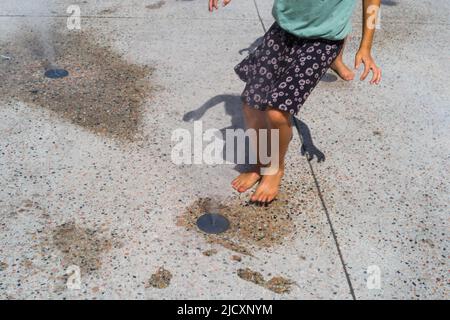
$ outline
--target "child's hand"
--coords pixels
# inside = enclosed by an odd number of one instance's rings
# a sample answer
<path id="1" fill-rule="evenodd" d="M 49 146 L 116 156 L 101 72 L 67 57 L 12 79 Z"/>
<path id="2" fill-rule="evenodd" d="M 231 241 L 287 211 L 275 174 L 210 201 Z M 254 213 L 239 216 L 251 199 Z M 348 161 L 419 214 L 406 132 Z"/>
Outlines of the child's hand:
<path id="1" fill-rule="evenodd" d="M 214 9 L 218 10 L 219 7 L 218 6 L 219 0 L 209 0 L 209 11 L 211 11 L 211 13 Z M 232 1 L 230 0 L 223 0 L 223 6 L 229 5 L 228 4 Z"/>
<path id="2" fill-rule="evenodd" d="M 372 84 L 379 84 L 381 80 L 381 70 L 376 64 L 374 60 L 371 55 L 369 50 L 360 49 L 357 53 L 355 59 L 355 67 L 357 70 L 362 62 L 364 65 L 364 71 L 360 79 L 362 81 L 366 79 L 370 72 L 371 69 L 373 74 L 371 81 L 369 82 Z"/>

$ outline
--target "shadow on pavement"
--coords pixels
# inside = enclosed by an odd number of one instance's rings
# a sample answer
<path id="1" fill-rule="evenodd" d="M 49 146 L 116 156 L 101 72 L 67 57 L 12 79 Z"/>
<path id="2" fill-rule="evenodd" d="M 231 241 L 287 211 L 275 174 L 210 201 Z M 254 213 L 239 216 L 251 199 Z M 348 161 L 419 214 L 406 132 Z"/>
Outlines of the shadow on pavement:
<path id="1" fill-rule="evenodd" d="M 225 113 L 231 117 L 231 122 L 230 126 L 220 129 L 219 130 L 224 138 L 227 129 L 235 130 L 240 129 L 245 129 L 245 125 L 242 110 L 242 104 L 241 97 L 237 95 L 222 94 L 214 97 L 205 102 L 203 105 L 196 109 L 188 112 L 183 116 L 183 121 L 188 122 L 198 121 L 204 116 L 207 111 L 223 103 Z M 315 157 L 319 163 L 325 160 L 325 155 L 314 144 L 310 129 L 305 123 L 297 118 L 293 121 L 299 133 L 302 143 L 301 150 L 301 154 L 307 157 L 308 161 L 312 161 Z M 236 165 L 235 170 L 239 172 L 244 172 L 249 170 L 249 164 L 237 164 L 236 159 L 232 159 Z M 247 145 L 245 158 L 248 162 L 248 152 L 249 148 Z M 226 145 L 224 145 L 223 154 L 225 161 L 226 155 Z M 235 143 L 234 148 L 235 156 L 237 153 L 237 147 Z"/>

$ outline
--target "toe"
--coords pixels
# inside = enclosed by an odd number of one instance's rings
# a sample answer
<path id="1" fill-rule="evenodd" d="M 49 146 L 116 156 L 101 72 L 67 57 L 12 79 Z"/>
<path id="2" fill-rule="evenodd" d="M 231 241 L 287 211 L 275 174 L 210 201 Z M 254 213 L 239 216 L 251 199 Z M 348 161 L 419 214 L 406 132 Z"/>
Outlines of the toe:
<path id="1" fill-rule="evenodd" d="M 269 202 L 271 202 L 275 200 L 278 194 L 278 192 L 276 192 L 272 194 L 269 199 Z"/>
<path id="2" fill-rule="evenodd" d="M 264 194 L 263 193 L 259 195 L 258 200 L 259 202 L 263 203 L 264 201 Z"/>
<path id="3" fill-rule="evenodd" d="M 253 202 L 257 202 L 258 200 L 259 195 L 259 191 L 257 189 L 254 194 L 253 192 L 253 195 L 252 195 L 250 200 Z"/>
<path id="4" fill-rule="evenodd" d="M 267 196 L 263 196 L 261 202 L 265 205 L 267 202 L 268 197 Z"/>
<path id="5" fill-rule="evenodd" d="M 238 191 L 242 192 L 246 190 L 247 190 L 247 182 L 244 181 L 242 182 L 238 185 Z"/>

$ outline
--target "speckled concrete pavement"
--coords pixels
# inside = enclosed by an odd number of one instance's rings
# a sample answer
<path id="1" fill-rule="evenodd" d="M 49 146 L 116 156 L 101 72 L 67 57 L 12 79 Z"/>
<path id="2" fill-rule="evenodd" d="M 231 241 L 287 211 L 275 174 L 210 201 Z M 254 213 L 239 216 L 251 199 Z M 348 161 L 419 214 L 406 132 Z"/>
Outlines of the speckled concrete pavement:
<path id="1" fill-rule="evenodd" d="M 99 132 L 63 112 L 22 99 L 16 92 L 0 99 L 0 297 L 6 299 L 40 298 L 97 299 L 221 299 L 353 299 L 379 298 L 408 299 L 448 299 L 448 229 L 450 182 L 449 169 L 449 67 L 445 56 L 448 50 L 450 4 L 446 1 L 387 1 L 382 14 L 382 27 L 376 38 L 375 55 L 384 72 L 383 82 L 378 88 L 359 82 L 345 83 L 328 74 L 304 107 L 301 117 L 310 129 L 315 144 L 326 156 L 325 162 L 308 161 L 300 155 L 300 140 L 295 137 L 287 161 L 288 170 L 283 191 L 290 199 L 272 211 L 260 213 L 273 217 L 260 224 L 244 219 L 251 209 L 240 205 L 248 195 L 236 196 L 228 185 L 236 172 L 232 165 L 175 165 L 170 160 L 172 131 L 177 128 L 193 129 L 193 124 L 183 120 L 184 115 L 205 105 L 212 107 L 205 113 L 194 112 L 195 117 L 203 120 L 204 128 L 222 128 L 240 124 L 239 99 L 242 84 L 233 73 L 233 66 L 245 56 L 245 50 L 264 31 L 253 1 L 234 1 L 230 7 L 212 15 L 206 11 L 205 1 L 105 1 L 95 4 L 80 2 L 83 30 L 99 45 L 122 55 L 124 63 L 150 67 L 154 70 L 146 79 L 152 87 L 141 110 L 140 129 L 135 140 L 123 140 Z M 0 9 L 0 41 L 13 46 L 29 33 L 29 25 L 42 25 L 52 18 L 55 28 L 65 29 L 67 7 L 73 1 L 60 1 L 48 11 L 25 5 L 18 9 L 13 0 L 4 0 Z M 230 237 L 235 246 L 230 246 L 227 238 L 208 238 L 180 223 L 192 210 L 194 202 L 207 196 L 242 212 L 242 220 L 230 222 L 239 226 Z M 294 283 L 282 291 L 238 277 L 248 268 L 268 281 L 281 277 Z M 357 11 L 354 22 L 354 31 L 346 53 L 346 59 L 350 64 L 359 38 L 360 19 Z M 269 27 L 271 1 L 256 0 L 263 24 Z M 72 266 L 80 267 L 81 279 L 79 290 L 70 285 L 76 274 L 67 271 Z M 0 60 L 0 68 L 9 63 L 27 63 L 12 58 Z M 1 45 L 0 54 L 6 56 L 15 50 Z M 380 289 L 375 279 L 379 270 Z M 258 236 L 261 228 L 266 241 Z"/>

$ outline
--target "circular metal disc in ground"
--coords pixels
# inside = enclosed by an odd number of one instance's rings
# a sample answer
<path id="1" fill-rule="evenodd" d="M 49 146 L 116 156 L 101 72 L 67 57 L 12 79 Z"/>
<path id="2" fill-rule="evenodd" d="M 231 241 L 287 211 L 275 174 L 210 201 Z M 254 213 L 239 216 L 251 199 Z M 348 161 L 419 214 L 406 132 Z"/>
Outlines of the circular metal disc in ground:
<path id="1" fill-rule="evenodd" d="M 197 223 L 198 228 L 204 232 L 207 233 L 212 234 L 216 234 L 224 232 L 229 228 L 230 224 L 227 218 L 219 214 L 213 213 L 206 213 L 198 218 Z"/>
<path id="2" fill-rule="evenodd" d="M 50 69 L 45 72 L 45 76 L 52 79 L 62 78 L 68 76 L 69 74 L 67 70 L 61 69 Z"/>

